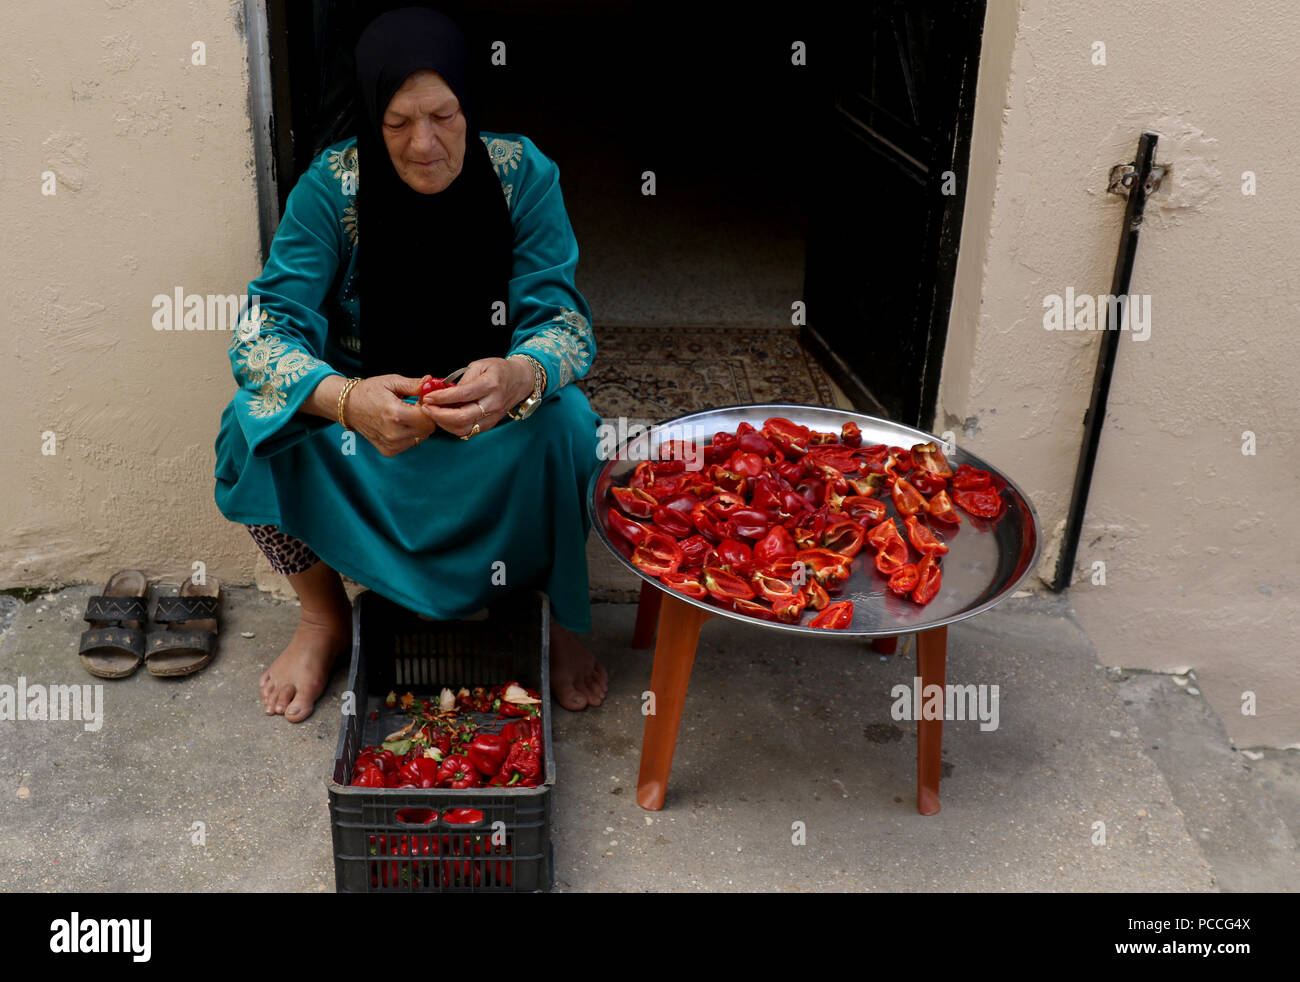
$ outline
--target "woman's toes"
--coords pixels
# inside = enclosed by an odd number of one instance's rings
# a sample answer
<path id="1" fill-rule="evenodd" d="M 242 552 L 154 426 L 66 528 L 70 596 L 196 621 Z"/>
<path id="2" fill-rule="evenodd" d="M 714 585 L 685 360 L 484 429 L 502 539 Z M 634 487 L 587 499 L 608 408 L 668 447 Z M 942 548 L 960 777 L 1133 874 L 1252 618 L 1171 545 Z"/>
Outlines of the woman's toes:
<path id="1" fill-rule="evenodd" d="M 277 690 L 273 701 L 274 705 L 274 712 L 277 714 L 283 714 L 296 693 L 296 685 L 287 682 L 281 684 Z"/>
<path id="2" fill-rule="evenodd" d="M 562 706 L 571 711 L 577 711 L 587 707 L 588 699 L 575 685 L 571 683 L 560 683 L 553 687 L 555 696 Z"/>

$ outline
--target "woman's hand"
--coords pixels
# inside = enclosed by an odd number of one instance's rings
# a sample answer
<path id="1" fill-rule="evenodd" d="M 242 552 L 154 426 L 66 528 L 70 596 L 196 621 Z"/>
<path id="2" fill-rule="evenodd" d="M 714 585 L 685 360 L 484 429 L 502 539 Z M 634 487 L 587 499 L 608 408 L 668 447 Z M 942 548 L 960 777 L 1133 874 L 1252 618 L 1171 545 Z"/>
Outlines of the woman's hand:
<path id="1" fill-rule="evenodd" d="M 502 419 L 508 411 L 528 397 L 534 389 L 533 373 L 527 359 L 488 358 L 471 362 L 463 376 L 454 386 L 426 394 L 419 405 L 429 422 L 457 436 L 468 436 L 477 423 L 480 432 L 488 430 Z"/>
<path id="2" fill-rule="evenodd" d="M 435 422 L 419 408 L 402 401 L 403 397 L 419 395 L 420 380 L 396 375 L 382 375 L 363 379 L 354 386 L 349 394 L 344 411 L 346 422 L 364 437 L 385 457 L 392 457 L 414 447 L 437 429 Z"/>

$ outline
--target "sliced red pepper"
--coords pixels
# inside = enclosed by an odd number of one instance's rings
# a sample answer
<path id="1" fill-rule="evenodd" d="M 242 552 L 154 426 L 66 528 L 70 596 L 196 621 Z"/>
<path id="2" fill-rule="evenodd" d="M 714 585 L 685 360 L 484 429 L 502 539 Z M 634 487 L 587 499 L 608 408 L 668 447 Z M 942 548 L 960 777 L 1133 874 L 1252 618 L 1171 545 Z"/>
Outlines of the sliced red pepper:
<path id="1" fill-rule="evenodd" d="M 650 528 L 628 518 L 616 509 L 611 507 L 608 514 L 610 528 L 633 545 L 640 545 L 651 532 Z"/>
<path id="2" fill-rule="evenodd" d="M 689 513 L 685 513 L 659 505 L 655 508 L 652 517 L 656 526 L 663 531 L 675 537 L 682 537 L 687 536 L 694 531 L 694 526 Z"/>
<path id="3" fill-rule="evenodd" d="M 680 567 L 683 557 L 682 550 L 673 537 L 659 531 L 651 531 L 646 538 L 635 550 L 631 558 L 632 563 L 648 574 L 658 576 L 666 572 L 676 572 Z"/>
<path id="4" fill-rule="evenodd" d="M 808 582 L 804 588 L 804 592 L 808 606 L 815 610 L 823 610 L 830 602 L 829 595 L 823 586 L 814 578 Z"/>
<path id="5" fill-rule="evenodd" d="M 779 448 L 787 457 L 792 459 L 803 456 L 808 451 L 812 434 L 808 428 L 781 417 L 773 417 L 765 421 L 762 428 L 762 434 Z"/>
<path id="6" fill-rule="evenodd" d="M 857 473 L 861 467 L 862 457 L 859 451 L 841 444 L 831 444 L 811 448 L 802 462 L 806 472 L 811 467 L 829 467 L 843 475 Z"/>
<path id="7" fill-rule="evenodd" d="M 997 518 L 1001 514 L 1006 502 L 992 486 L 984 489 L 968 490 L 955 489 L 952 493 L 952 499 L 960 507 L 969 513 L 978 517 L 989 519 Z"/>
<path id="8" fill-rule="evenodd" d="M 949 546 L 944 542 L 936 537 L 930 528 L 921 524 L 915 516 L 908 516 L 904 522 L 907 532 L 908 539 L 914 548 L 923 555 L 930 554 L 941 555 L 949 552 Z"/>
<path id="9" fill-rule="evenodd" d="M 916 468 L 927 472 L 937 477 L 946 478 L 953 476 L 953 472 L 950 465 L 939 446 L 933 440 L 924 444 L 915 445 L 911 449 L 911 456 Z"/>
<path id="10" fill-rule="evenodd" d="M 848 580 L 850 573 L 850 562 L 840 554 L 824 548 L 802 549 L 797 555 L 797 560 L 804 563 L 815 579 L 824 585 L 838 586 Z"/>
<path id="11" fill-rule="evenodd" d="M 893 518 L 885 520 L 869 529 L 866 536 L 866 540 L 868 544 L 878 549 L 882 548 L 894 539 L 902 540 Z"/>
<path id="12" fill-rule="evenodd" d="M 886 503 L 876 498 L 859 495 L 845 496 L 840 505 L 843 512 L 856 521 L 870 525 L 875 525 L 885 517 L 887 513 Z"/>
<path id="13" fill-rule="evenodd" d="M 756 454 L 761 458 L 767 459 L 777 452 L 776 446 L 758 431 L 751 431 L 742 434 L 738 432 L 736 443 L 738 449 L 749 453 Z"/>
<path id="14" fill-rule="evenodd" d="M 822 535 L 822 546 L 850 560 L 860 551 L 864 542 L 865 531 L 859 523 L 850 519 L 842 519 L 827 525 Z"/>
<path id="15" fill-rule="evenodd" d="M 635 518 L 650 518 L 658 504 L 656 498 L 646 491 L 639 488 L 621 487 L 612 487 L 610 491 L 615 500 L 623 511 Z"/>
<path id="16" fill-rule="evenodd" d="M 721 568 L 709 566 L 704 568 L 702 582 L 709 594 L 721 601 L 728 604 L 737 599 L 750 600 L 755 596 L 755 591 L 745 580 Z"/>
<path id="17" fill-rule="evenodd" d="M 733 601 L 732 609 L 739 613 L 765 620 L 776 620 L 776 614 L 772 609 L 758 602 L 750 600 L 737 599 Z"/>
<path id="18" fill-rule="evenodd" d="M 783 457 L 772 465 L 772 469 L 778 477 L 792 484 L 797 481 L 802 474 L 802 468 L 799 462 L 788 460 Z"/>
<path id="19" fill-rule="evenodd" d="M 759 595 L 770 602 L 785 601 L 791 599 L 796 592 L 790 581 L 775 576 L 764 570 L 758 570 L 752 574 L 750 582 L 757 590 Z"/>
<path id="20" fill-rule="evenodd" d="M 773 612 L 779 620 L 789 623 L 797 623 L 808 603 L 807 595 L 801 591 L 794 594 L 791 598 L 773 601 Z"/>
<path id="21" fill-rule="evenodd" d="M 952 481 L 953 489 L 966 490 L 977 490 L 989 487 L 992 479 L 989 471 L 975 468 L 968 464 L 960 464 L 953 476 Z"/>
<path id="22" fill-rule="evenodd" d="M 756 477 L 763 473 L 764 465 L 762 457 L 758 454 L 737 450 L 729 459 L 725 469 L 731 473 L 740 475 L 744 477 Z"/>
<path id="23" fill-rule="evenodd" d="M 851 626 L 853 618 L 853 601 L 841 601 L 829 605 L 810 622 L 809 627 L 828 629 L 843 629 Z"/>
<path id="24" fill-rule="evenodd" d="M 766 565 L 779 558 L 795 556 L 798 551 L 794 540 L 787 529 L 780 525 L 775 525 L 753 548 L 753 558 L 756 563 Z"/>
<path id="25" fill-rule="evenodd" d="M 726 568 L 742 577 L 748 576 L 753 564 L 753 554 L 749 544 L 733 539 L 723 539 L 716 548 L 717 558 L 717 565 Z"/>
<path id="26" fill-rule="evenodd" d="M 932 518 L 948 524 L 956 525 L 961 523 L 961 518 L 954 508 L 952 500 L 947 491 L 940 491 L 929 500 L 928 507 L 929 514 Z"/>
<path id="27" fill-rule="evenodd" d="M 887 584 L 889 589 L 894 593 L 901 596 L 910 592 L 917 586 L 919 578 L 918 568 L 915 564 L 907 563 L 896 570 L 891 574 Z"/>
<path id="28" fill-rule="evenodd" d="M 923 557 L 918 567 L 918 583 L 912 594 L 912 600 L 921 605 L 925 605 L 936 595 L 940 588 L 942 577 L 940 568 L 933 554 L 928 554 Z"/>
<path id="29" fill-rule="evenodd" d="M 745 498 L 739 494 L 727 491 L 720 491 L 708 499 L 704 503 L 710 514 L 718 518 L 727 518 L 737 509 L 746 507 Z"/>
<path id="30" fill-rule="evenodd" d="M 713 465 L 707 472 L 707 478 L 721 489 L 737 494 L 742 493 L 746 487 L 747 478 L 743 475 L 730 471 L 723 465 Z"/>
<path id="31" fill-rule="evenodd" d="M 850 421 L 842 424 L 840 438 L 842 443 L 855 447 L 861 446 L 862 436 L 860 428 L 855 422 Z"/>
<path id="32" fill-rule="evenodd" d="M 891 494 L 895 506 L 901 516 L 908 516 L 923 512 L 928 511 L 928 505 L 926 500 L 915 487 L 902 477 L 898 477 L 894 483 Z"/>
<path id="33" fill-rule="evenodd" d="M 947 488 L 947 479 L 918 469 L 913 471 L 910 482 L 921 494 L 932 495 Z"/>
<path id="34" fill-rule="evenodd" d="M 680 570 L 699 570 L 705 565 L 713 548 L 703 536 L 696 534 L 681 540 L 678 544 L 683 554 Z"/>
<path id="35" fill-rule="evenodd" d="M 693 507 L 691 515 L 693 524 L 702 536 L 711 543 L 716 543 L 723 538 L 717 526 L 717 521 L 704 502 L 700 502 Z"/>
<path id="36" fill-rule="evenodd" d="M 676 572 L 660 574 L 659 580 L 672 589 L 694 599 L 703 600 L 708 594 L 696 575 L 690 573 Z"/>

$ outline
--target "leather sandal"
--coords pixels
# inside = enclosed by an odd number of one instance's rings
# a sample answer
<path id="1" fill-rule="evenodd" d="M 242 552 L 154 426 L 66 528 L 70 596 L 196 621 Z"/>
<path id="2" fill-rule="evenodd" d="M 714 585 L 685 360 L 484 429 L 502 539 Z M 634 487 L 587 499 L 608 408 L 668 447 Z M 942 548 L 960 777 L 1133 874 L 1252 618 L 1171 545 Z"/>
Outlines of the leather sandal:
<path id="1" fill-rule="evenodd" d="M 123 570 L 114 574 L 104 587 L 103 594 L 89 598 L 83 619 L 89 622 L 90 628 L 83 632 L 80 639 L 79 656 L 87 671 L 98 677 L 113 679 L 129 677 L 137 670 L 143 659 L 146 641 L 143 629 L 147 617 L 148 581 L 140 570 Z"/>
<path id="2" fill-rule="evenodd" d="M 208 577 L 202 586 L 188 578 L 182 583 L 178 596 L 159 596 L 153 620 L 167 627 L 149 633 L 145 654 L 145 663 L 150 673 L 160 677 L 174 677 L 190 675 L 206 667 L 212 659 L 217 637 L 220 600 L 220 583 L 215 577 Z"/>

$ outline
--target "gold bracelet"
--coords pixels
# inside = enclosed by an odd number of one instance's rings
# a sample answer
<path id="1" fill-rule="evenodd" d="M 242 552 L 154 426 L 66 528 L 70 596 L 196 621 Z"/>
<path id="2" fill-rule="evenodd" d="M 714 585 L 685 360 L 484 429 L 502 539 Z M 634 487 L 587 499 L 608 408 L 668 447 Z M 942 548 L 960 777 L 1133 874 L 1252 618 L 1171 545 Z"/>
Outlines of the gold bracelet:
<path id="1" fill-rule="evenodd" d="M 341 390 L 337 405 L 337 413 L 338 421 L 343 428 L 350 431 L 352 429 L 346 422 L 344 413 L 345 409 L 346 401 L 352 389 L 362 379 L 353 377 L 347 380 Z"/>
<path id="2" fill-rule="evenodd" d="M 534 378 L 534 388 L 532 393 L 517 407 L 513 410 L 507 410 L 507 414 L 511 419 L 520 420 L 525 419 L 540 401 L 546 387 L 546 372 L 539 360 L 527 354 L 517 353 L 508 357 L 522 357 L 531 365 Z"/>

